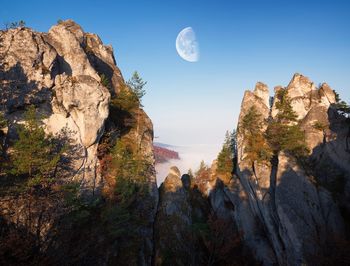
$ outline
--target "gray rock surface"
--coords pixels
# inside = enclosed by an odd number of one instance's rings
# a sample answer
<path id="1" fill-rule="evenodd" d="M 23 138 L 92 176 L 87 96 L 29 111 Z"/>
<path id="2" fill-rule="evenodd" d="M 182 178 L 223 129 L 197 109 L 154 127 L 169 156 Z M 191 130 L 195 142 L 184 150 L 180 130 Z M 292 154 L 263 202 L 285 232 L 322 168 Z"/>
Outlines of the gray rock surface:
<path id="1" fill-rule="evenodd" d="M 153 143 L 153 128 L 152 121 L 141 108 L 137 108 L 133 119 L 137 121 L 137 126 L 126 126 L 122 123 L 113 125 L 114 121 L 121 121 L 119 112 L 110 113 L 110 99 L 119 93 L 122 88 L 127 89 L 124 80 L 115 60 L 112 47 L 104 44 L 96 34 L 85 33 L 81 27 L 72 20 L 65 20 L 50 28 L 48 33 L 37 32 L 29 28 L 23 27 L 0 32 L 0 111 L 4 112 L 9 124 L 10 139 L 16 137 L 15 130 L 17 124 L 22 123 L 24 110 L 30 105 L 35 105 L 38 112 L 44 116 L 42 122 L 46 132 L 58 136 L 63 136 L 70 145 L 66 155 L 64 168 L 59 169 L 57 178 L 68 182 L 75 181 L 79 184 L 79 193 L 90 199 L 94 196 L 100 197 L 102 192 L 107 191 L 113 193 L 115 180 L 110 184 L 101 173 L 99 153 L 99 146 L 101 138 L 106 132 L 107 124 L 119 133 L 112 136 L 116 139 L 120 137 L 120 132 L 123 132 L 123 136 L 138 145 L 138 149 L 149 164 L 149 170 L 145 173 L 149 193 L 137 199 L 134 208 L 142 216 L 143 222 L 138 231 L 139 246 L 128 247 L 128 251 L 136 258 L 128 265 L 150 265 L 153 253 L 153 225 L 157 208 L 158 196 L 154 166 Z M 10 221 L 22 221 L 27 214 L 20 207 L 26 199 L 11 200 L 3 198 L 0 203 L 4 212 L 0 213 Z M 56 214 L 44 220 L 47 226 L 42 233 L 43 237 L 60 213 Z M 108 262 L 108 254 L 114 254 L 112 245 L 100 260 Z M 106 77 L 110 84 L 102 84 L 101 75 Z M 120 241 L 119 246 L 128 246 L 128 241 Z M 37 212 L 33 211 L 33 221 L 37 220 Z M 103 234 L 99 241 L 109 241 Z M 36 231 L 35 226 L 29 230 Z M 54 204 L 51 209 L 56 209 Z"/>
<path id="2" fill-rule="evenodd" d="M 50 28 L 49 34 L 36 32 L 28 28 L 19 28 L 1 32 L 1 51 L 3 68 L 1 72 L 1 103 L 12 128 L 22 120 L 23 109 L 33 103 L 46 117 L 43 121 L 46 131 L 53 134 L 59 134 L 63 131 L 69 132 L 68 137 L 77 148 L 78 153 L 72 161 L 73 171 L 69 173 L 73 179 L 81 183 L 81 187 L 87 195 L 93 194 L 102 188 L 101 177 L 98 173 L 97 146 L 104 129 L 104 125 L 109 113 L 109 107 L 110 93 L 100 82 L 99 74 L 91 65 L 83 48 L 85 40 L 85 34 L 79 25 L 70 20 L 68 20 Z"/>
<path id="3" fill-rule="evenodd" d="M 311 173 L 298 164 L 295 159 L 284 153 L 279 153 L 276 180 L 272 179 L 273 175 L 270 163 L 256 165 L 256 177 L 250 164 L 246 159 L 244 135 L 238 133 L 238 163 L 237 176 L 226 191 L 225 195 L 218 199 L 229 198 L 235 207 L 233 216 L 238 228 L 243 231 L 246 243 L 253 251 L 257 259 L 265 265 L 272 265 L 276 262 L 280 265 L 300 265 L 306 262 L 309 257 L 319 252 L 330 235 L 341 235 L 344 231 L 343 219 L 332 195 L 332 191 L 326 189 L 327 182 L 321 182 L 317 172 Z M 310 160 L 314 161 L 314 169 L 323 168 L 325 164 L 325 160 L 345 176 L 344 192 L 340 197 L 346 206 L 348 191 L 349 170 L 348 168 L 350 156 L 345 150 L 346 135 L 347 127 L 343 124 L 336 127 L 332 116 L 336 116 L 332 110 L 332 105 L 335 101 L 335 95 L 331 88 L 325 83 L 318 88 L 306 77 L 296 73 L 287 87 L 292 104 L 293 110 L 297 113 L 300 124 L 305 133 L 306 143 L 310 151 Z M 271 111 L 267 105 L 268 91 L 262 83 L 258 83 L 253 93 L 249 91 L 245 92 L 242 102 L 238 124 L 253 105 L 266 121 L 270 114 L 273 118 L 277 113 L 275 97 Z M 317 120 L 326 126 L 324 131 L 315 129 L 314 124 Z M 328 179 L 335 175 L 329 172 Z M 276 87 L 275 92 L 284 88 Z M 212 204 L 217 205 L 214 200 Z"/>
<path id="4" fill-rule="evenodd" d="M 168 175 L 162 184 L 159 189 L 159 203 L 155 226 L 156 230 L 155 235 L 155 265 L 162 265 L 170 263 L 174 265 L 191 265 L 191 258 L 196 255 L 190 253 L 194 251 L 191 242 L 191 236 L 190 227 L 192 223 L 192 208 L 189 201 L 189 195 L 182 182 L 180 172 L 177 167 L 171 167 Z"/>

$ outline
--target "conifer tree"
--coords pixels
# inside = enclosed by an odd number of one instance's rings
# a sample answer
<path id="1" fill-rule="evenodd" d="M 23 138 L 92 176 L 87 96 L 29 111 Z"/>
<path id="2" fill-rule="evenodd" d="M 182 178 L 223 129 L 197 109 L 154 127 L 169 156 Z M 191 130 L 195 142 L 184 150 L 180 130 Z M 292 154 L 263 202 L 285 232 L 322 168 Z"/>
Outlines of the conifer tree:
<path id="1" fill-rule="evenodd" d="M 202 160 L 200 163 L 200 165 L 198 169 L 195 173 L 195 178 L 198 180 L 208 180 L 210 177 L 210 168 L 206 165 L 204 161 Z"/>
<path id="2" fill-rule="evenodd" d="M 217 172 L 221 174 L 224 174 L 229 175 L 232 173 L 234 165 L 234 159 L 236 156 L 236 133 L 234 130 L 231 134 L 231 132 L 227 131 L 225 137 L 224 143 L 220 152 L 218 155 L 217 160 Z"/>
<path id="3" fill-rule="evenodd" d="M 267 130 L 267 138 L 271 148 L 274 154 L 277 155 L 281 151 L 286 151 L 298 157 L 307 155 L 308 150 L 305 141 L 305 133 L 301 129 L 297 119 L 297 114 L 293 109 L 291 104 L 291 100 L 288 95 L 288 91 L 285 89 L 281 89 L 283 90 L 278 91 L 277 96 L 278 101 L 276 103 L 276 107 L 278 111 L 276 116 L 269 124 Z"/>
<path id="4" fill-rule="evenodd" d="M 63 152 L 63 148 L 55 142 L 52 136 L 47 136 L 37 117 L 36 111 L 34 106 L 30 106 L 24 116 L 25 125 L 19 125 L 17 130 L 18 136 L 18 140 L 14 143 L 13 150 L 13 154 L 11 155 L 11 159 L 13 166 L 13 173 L 19 175 L 26 175 L 30 178 L 33 178 L 39 182 L 53 177 L 54 170 L 58 163 Z"/>
<path id="5" fill-rule="evenodd" d="M 126 206 L 130 205 L 134 201 L 135 197 L 145 192 L 146 185 L 146 172 L 148 169 L 148 162 L 139 153 L 135 152 L 131 146 L 123 139 L 118 140 L 116 145 L 113 149 L 112 154 L 113 159 L 112 160 L 111 170 L 115 171 L 116 177 L 116 195 L 118 198 L 118 202 Z"/>
<path id="6" fill-rule="evenodd" d="M 263 124 L 264 122 L 257 110 L 253 105 L 248 111 L 243 118 L 239 129 L 241 134 L 243 134 L 246 143 L 244 151 L 246 154 L 247 158 L 252 164 L 254 169 L 254 162 L 260 163 L 269 161 L 271 157 L 271 151 L 264 136 L 263 131 Z"/>
<path id="7" fill-rule="evenodd" d="M 146 93 L 144 86 L 148 83 L 144 81 L 143 80 L 139 75 L 137 71 L 134 71 L 134 72 L 131 78 L 127 83 L 127 84 L 132 91 L 136 96 L 139 101 L 139 102 L 142 107 L 141 100 L 142 98 Z"/>

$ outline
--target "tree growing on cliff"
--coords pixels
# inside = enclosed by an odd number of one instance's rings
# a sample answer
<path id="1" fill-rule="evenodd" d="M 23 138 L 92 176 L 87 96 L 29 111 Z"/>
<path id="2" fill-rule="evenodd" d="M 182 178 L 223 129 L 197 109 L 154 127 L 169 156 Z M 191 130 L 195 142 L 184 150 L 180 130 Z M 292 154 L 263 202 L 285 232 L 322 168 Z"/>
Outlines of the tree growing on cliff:
<path id="1" fill-rule="evenodd" d="M 231 175 L 234 169 L 234 163 L 237 156 L 236 134 L 235 130 L 231 133 L 232 132 L 227 131 L 226 133 L 224 142 L 221 150 L 218 155 L 217 160 L 217 173 L 229 176 Z"/>
<path id="2" fill-rule="evenodd" d="M 266 162 L 270 160 L 272 154 L 265 137 L 263 131 L 264 122 L 261 116 L 258 112 L 256 108 L 252 106 L 245 115 L 242 120 L 242 122 L 239 126 L 239 132 L 243 135 L 245 142 L 245 147 L 244 152 L 246 153 L 246 157 L 251 163 L 254 170 L 254 162 L 261 163 Z"/>
<path id="3" fill-rule="evenodd" d="M 135 199 L 139 196 L 145 194 L 146 185 L 146 181 L 147 172 L 149 164 L 140 154 L 133 149 L 132 145 L 129 145 L 125 139 L 120 139 L 115 146 L 112 151 L 112 169 L 115 173 L 116 177 L 116 187 L 115 191 L 118 202 L 126 207 L 132 204 Z"/>
<path id="4" fill-rule="evenodd" d="M 32 183 L 40 183 L 43 181 L 47 181 L 55 175 L 55 170 L 64 150 L 55 140 L 51 135 L 46 135 L 43 127 L 41 126 L 34 106 L 30 106 L 24 114 L 24 125 L 19 125 L 17 129 L 18 139 L 14 144 L 13 148 L 13 152 L 11 155 L 11 160 L 13 167 L 12 173 L 18 175 L 27 175 Z"/>
<path id="5" fill-rule="evenodd" d="M 338 113 L 349 119 L 350 117 L 350 108 L 349 104 L 348 104 L 340 98 L 339 94 L 334 90 L 333 90 L 335 97 L 336 103 L 332 105 L 336 108 L 336 109 Z"/>
<path id="6" fill-rule="evenodd" d="M 298 122 L 296 113 L 293 109 L 291 104 L 291 100 L 286 89 L 281 89 L 283 90 L 278 91 L 276 96 L 278 100 L 276 103 L 276 108 L 278 112 L 274 119 L 268 124 L 267 132 L 266 133 L 269 144 L 274 154 L 277 155 L 281 151 L 286 151 L 298 157 L 302 157 L 306 155 L 308 151 L 305 140 L 305 134 L 302 130 Z"/>
<path id="7" fill-rule="evenodd" d="M 9 22 L 5 23 L 5 28 L 6 30 L 10 29 L 14 29 L 20 27 L 25 27 L 26 24 L 25 21 L 21 20 L 20 21 L 16 21 L 8 23 Z"/>
<path id="8" fill-rule="evenodd" d="M 137 71 L 134 71 L 133 75 L 132 76 L 127 82 L 127 84 L 132 91 L 136 96 L 139 101 L 141 106 L 142 106 L 141 102 L 142 98 L 146 93 L 144 86 L 148 83 L 144 81 L 143 80 L 139 75 Z"/>

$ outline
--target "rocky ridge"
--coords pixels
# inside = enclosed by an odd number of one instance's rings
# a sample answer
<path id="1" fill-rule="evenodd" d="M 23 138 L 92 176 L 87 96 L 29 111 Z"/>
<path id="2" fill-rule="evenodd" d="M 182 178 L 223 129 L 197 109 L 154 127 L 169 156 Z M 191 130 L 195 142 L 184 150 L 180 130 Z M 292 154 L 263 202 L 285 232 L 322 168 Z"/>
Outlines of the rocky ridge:
<path id="1" fill-rule="evenodd" d="M 343 118 L 338 114 L 334 105 L 336 101 L 334 92 L 325 82 L 318 88 L 306 77 L 296 73 L 286 88 L 275 87 L 275 96 L 279 90 L 287 90 L 291 101 L 292 108 L 296 112 L 301 127 L 305 134 L 305 142 L 310 151 L 308 160 L 309 166 L 301 165 L 294 157 L 287 153 L 281 152 L 277 159 L 277 169 L 273 169 L 271 164 L 258 164 L 253 170 L 250 163 L 246 158 L 245 148 L 247 144 L 243 134 L 239 133 L 237 139 L 237 171 L 229 189 L 232 201 L 237 208 L 233 219 L 237 225 L 244 233 L 245 243 L 253 250 L 256 257 L 266 265 L 271 265 L 277 263 L 281 265 L 300 265 L 310 260 L 322 252 L 322 248 L 334 237 L 342 236 L 344 232 L 344 219 L 341 214 L 340 209 L 347 204 L 348 186 L 350 174 L 346 166 L 349 162 L 350 157 L 344 148 L 348 140 L 345 135 L 347 128 Z M 268 103 L 269 92 L 266 85 L 258 82 L 254 92 L 246 91 L 242 102 L 238 125 L 242 124 L 242 118 L 253 105 L 266 122 L 270 117 L 274 118 L 278 111 L 276 107 L 277 97 L 274 98 L 271 108 Z M 319 169 L 325 169 L 326 160 L 328 168 L 334 171 L 340 171 L 345 181 L 343 191 L 336 197 L 332 197 L 333 191 L 326 185 L 340 177 L 328 170 L 328 181 L 322 180 Z M 342 122 L 343 133 L 334 131 L 334 125 Z M 315 122 L 324 124 L 324 130 L 315 128 Z"/>
<path id="2" fill-rule="evenodd" d="M 143 197 L 137 199 L 134 208 L 143 213 L 144 224 L 138 228 L 139 238 L 143 240 L 132 247 L 126 245 L 128 240 L 119 240 L 117 245 L 105 245 L 112 239 L 99 229 L 101 224 L 96 225 L 96 231 L 86 236 L 85 244 L 92 245 L 94 234 L 98 234 L 104 254 L 97 255 L 101 250 L 88 247 L 83 251 L 87 256 L 85 263 L 105 264 L 119 261 L 125 247 L 134 257 L 129 264 L 150 265 L 153 249 L 153 225 L 158 197 L 154 167 L 153 142 L 153 124 L 141 107 L 133 113 L 131 119 L 137 123 L 126 125 L 123 116 L 127 115 L 117 110 L 111 111 L 111 101 L 121 90 L 126 88 L 122 75 L 116 64 L 112 47 L 104 45 L 96 34 L 85 33 L 81 27 L 72 20 L 66 20 L 55 25 L 46 33 L 38 32 L 26 27 L 20 27 L 0 32 L 0 57 L 1 61 L 0 74 L 0 108 L 8 123 L 7 145 L 16 137 L 16 125 L 23 123 L 23 115 L 26 108 L 32 104 L 43 118 L 41 122 L 46 132 L 69 143 L 69 147 L 64 156 L 65 163 L 60 165 L 56 177 L 61 187 L 72 182 L 78 185 L 78 193 L 89 202 L 99 201 L 106 206 L 113 203 L 102 203 L 114 190 L 115 184 L 112 177 L 105 174 L 102 168 L 106 154 L 101 151 L 101 143 L 107 136 L 112 143 L 122 139 L 128 139 L 137 144 L 149 167 L 145 176 L 147 181 L 148 191 Z M 17 223 L 13 228 L 24 227 L 30 235 L 39 232 L 38 241 L 45 243 L 56 241 L 54 245 L 42 245 L 41 250 L 50 253 L 50 248 L 55 247 L 57 251 L 64 250 L 62 241 L 67 241 L 54 235 L 52 240 L 52 232 L 66 212 L 61 192 L 53 192 L 56 196 L 55 201 L 52 195 L 45 200 L 45 196 L 33 197 L 28 194 L 2 195 L 0 200 L 1 212 L 1 220 L 8 224 Z M 55 259 L 58 264 L 70 258 L 62 258 L 58 252 Z M 77 248 L 73 242 L 71 247 L 67 246 L 67 254 Z M 27 227 L 28 219 L 33 222 Z M 48 206 L 42 204 L 46 201 Z M 78 259 L 77 263 L 83 263 Z"/>
<path id="3" fill-rule="evenodd" d="M 0 131 L 7 134 L 6 144 L 11 152 L 11 142 L 17 138 L 16 126 L 23 123 L 24 110 L 32 104 L 44 117 L 41 122 L 47 133 L 62 137 L 70 146 L 64 157 L 64 162 L 57 172 L 57 188 L 71 183 L 78 184 L 79 212 L 73 212 L 74 216 L 67 216 L 68 208 L 64 198 L 66 192 L 58 189 L 10 193 L 0 192 L 0 263 L 20 264 L 85 265 L 265 265 L 318 265 L 328 262 L 337 264 L 346 262 L 346 255 L 341 254 L 349 245 L 350 181 L 349 128 L 348 119 L 339 113 L 336 107 L 336 93 L 325 83 L 317 86 L 303 75 L 295 74 L 288 86 L 275 88 L 275 95 L 282 90 L 287 90 L 300 126 L 305 134 L 305 142 L 309 150 L 307 164 L 302 164 L 294 155 L 281 151 L 275 161 L 252 165 L 246 152 L 247 140 L 239 128 L 247 112 L 254 106 L 265 122 L 260 132 L 264 134 L 269 121 L 277 116 L 278 97 L 271 99 L 266 85 L 258 81 L 254 91 L 246 91 L 242 102 L 238 125 L 236 166 L 232 178 L 216 176 L 217 161 L 205 175 L 205 180 L 197 180 L 187 174 L 182 176 L 176 167 L 172 168 L 158 192 L 155 181 L 152 122 L 140 106 L 131 114 L 112 105 L 113 100 L 125 90 L 125 83 L 115 61 L 112 47 L 104 45 L 97 35 L 84 32 L 80 26 L 69 19 L 52 27 L 47 34 L 23 27 L 0 32 L 0 108 L 8 122 L 8 127 Z M 127 212 L 118 208 L 118 198 L 114 192 L 119 185 L 111 168 L 111 145 L 123 141 L 134 148 L 147 166 L 142 181 L 146 192 L 137 194 Z M 19 259 L 11 255 L 33 246 L 38 250 L 35 257 L 29 253 Z M 133 229 L 128 216 L 136 218 Z M 135 177 L 130 177 L 132 185 L 140 181 Z M 111 220 L 124 227 L 111 227 Z M 315 127 L 317 121 L 323 126 Z"/>

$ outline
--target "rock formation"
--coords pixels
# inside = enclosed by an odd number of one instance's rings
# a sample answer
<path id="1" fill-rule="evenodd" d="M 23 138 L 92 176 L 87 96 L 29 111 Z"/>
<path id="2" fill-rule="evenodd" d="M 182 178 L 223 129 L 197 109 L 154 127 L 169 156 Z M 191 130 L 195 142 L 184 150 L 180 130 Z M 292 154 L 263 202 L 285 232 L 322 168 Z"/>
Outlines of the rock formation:
<path id="1" fill-rule="evenodd" d="M 115 183 L 110 180 L 115 178 L 104 174 L 101 163 L 106 155 L 101 152 L 101 138 L 105 140 L 108 134 L 110 142 L 115 142 L 124 137 L 138 145 L 140 152 L 150 166 L 145 174 L 148 189 L 146 194 L 136 200 L 133 208 L 142 214 L 143 225 L 138 228 L 138 238 L 143 240 L 127 250 L 135 256 L 128 264 L 150 265 L 153 251 L 153 224 L 158 198 L 154 167 L 153 144 L 153 129 L 152 122 L 140 107 L 133 114 L 133 120 L 137 120 L 137 124 L 125 125 L 122 118 L 126 114 L 117 110 L 110 111 L 111 98 L 116 97 L 125 86 L 124 80 L 116 64 L 111 46 L 105 46 L 97 35 L 84 32 L 80 26 L 70 19 L 59 23 L 51 28 L 48 33 L 37 32 L 29 28 L 21 27 L 0 32 L 0 104 L 0 108 L 8 123 L 8 143 L 16 138 L 16 125 L 23 124 L 23 113 L 28 106 L 34 105 L 38 113 L 43 114 L 42 125 L 47 133 L 63 139 L 70 145 L 64 157 L 65 163 L 58 169 L 56 177 L 61 187 L 72 182 L 78 185 L 78 194 L 88 202 L 101 201 L 113 194 Z M 66 213 L 62 193 L 58 191 L 56 200 L 47 200 L 47 206 L 43 205 L 37 197 L 31 198 L 30 208 L 28 194 L 5 195 L 0 198 L 0 217 L 6 224 L 17 223 L 16 228 L 22 226 L 32 235 L 40 233 L 40 241 L 47 242 L 55 226 Z M 92 245 L 94 234 L 99 234 L 99 240 L 106 250 L 102 256 L 98 248 L 86 250 L 81 255 L 89 253 L 90 261 L 77 260 L 77 264 L 106 264 L 120 260 L 129 240 L 118 240 L 118 245 L 105 246 L 106 242 L 111 240 L 97 228 L 95 233 L 86 237 L 86 245 Z M 44 251 L 53 248 L 60 249 L 63 244 L 55 240 L 54 245 L 40 247 Z M 25 227 L 28 216 L 33 222 L 32 227 Z M 57 263 L 67 263 L 61 258 L 56 254 Z M 67 250 L 72 251 L 78 243 L 73 244 Z M 111 203 L 98 203 L 106 206 Z"/>
<path id="2" fill-rule="evenodd" d="M 77 147 L 77 159 L 73 162 L 75 172 L 72 177 L 81 183 L 83 188 L 88 193 L 93 193 L 97 190 L 101 189 L 102 181 L 97 169 L 97 148 L 100 138 L 104 131 L 104 124 L 109 112 L 110 93 L 100 82 L 99 74 L 90 63 L 87 55 L 83 48 L 85 44 L 84 33 L 80 26 L 71 21 L 67 21 L 51 27 L 48 34 L 36 32 L 28 28 L 16 28 L 1 33 L 2 44 L 0 52 L 3 56 L 2 63 L 4 68 L 1 74 L 2 85 L 1 96 L 1 103 L 9 121 L 14 122 L 9 125 L 14 125 L 20 122 L 22 113 L 26 106 L 33 104 L 37 106 L 41 113 L 44 113 L 47 117 L 44 121 L 48 133 L 57 134 L 63 130 L 70 132 L 69 136 Z"/>
<path id="3" fill-rule="evenodd" d="M 194 248 L 191 242 L 191 234 L 190 227 L 192 224 L 192 208 L 189 202 L 189 195 L 181 180 L 180 172 L 176 167 L 172 167 L 168 175 L 162 184 L 159 189 L 160 191 L 158 211 L 155 226 L 156 230 L 155 240 L 156 238 L 155 249 L 155 264 L 158 265 L 170 264 L 181 265 L 189 265 L 194 263 L 191 261 L 192 253 L 194 253 Z"/>
<path id="4" fill-rule="evenodd" d="M 254 265 L 294 265 L 349 264 L 350 200 L 350 134 L 349 117 L 339 112 L 336 93 L 325 83 L 317 87 L 305 76 L 295 74 L 288 86 L 275 88 L 275 97 L 271 99 L 266 85 L 258 81 L 253 92 L 245 91 L 238 122 L 237 151 L 232 179 L 230 170 L 223 177 L 217 176 L 218 162 L 214 161 L 212 168 L 204 166 L 197 178 L 182 174 L 173 166 L 158 192 L 155 178 L 152 122 L 132 93 L 132 88 L 126 85 L 115 61 L 112 47 L 104 45 L 97 35 L 84 32 L 80 26 L 68 19 L 52 27 L 47 34 L 24 27 L 0 31 L 0 114 L 5 116 L 6 123 L 0 122 L 0 204 L 0 264 L 9 265 Z M 24 113 L 32 105 L 40 115 L 40 123 L 47 136 L 54 136 L 65 148 L 54 170 L 54 177 L 45 183 L 27 182 L 33 176 L 4 171 L 11 159 L 20 126 L 26 123 Z M 267 129 L 279 114 L 281 102 L 280 92 L 287 93 L 297 118 L 287 125 L 300 127 L 308 153 L 298 156 L 287 149 L 276 152 L 265 161 L 252 160 L 249 151 L 249 141 L 242 128 L 245 116 L 254 108 L 263 123 L 258 129 L 261 139 L 267 138 Z"/>
<path id="5" fill-rule="evenodd" d="M 255 257 L 265 265 L 299 265 L 309 262 L 320 254 L 330 238 L 344 235 L 344 222 L 339 207 L 344 208 L 348 201 L 348 188 L 350 173 L 348 168 L 350 156 L 345 148 L 347 143 L 346 134 L 348 127 L 332 105 L 336 102 L 333 90 L 325 83 L 318 88 L 306 77 L 296 73 L 287 88 L 275 87 L 276 94 L 279 90 L 287 90 L 291 100 L 292 107 L 298 117 L 301 127 L 305 133 L 305 141 L 310 151 L 309 158 L 312 167 L 299 164 L 295 157 L 287 153 L 281 152 L 278 157 L 276 170 L 269 162 L 256 165 L 254 170 L 247 158 L 245 135 L 240 131 L 237 138 L 238 148 L 238 164 L 236 176 L 227 190 L 230 196 L 226 195 L 235 206 L 234 218 L 232 219 L 243 232 L 245 242 L 254 252 Z M 275 97 L 271 109 L 268 103 L 268 91 L 266 85 L 258 83 L 253 93 L 246 90 L 242 103 L 238 125 L 242 124 L 242 119 L 253 105 L 266 122 L 270 117 L 274 118 L 278 111 L 276 107 L 277 97 Z M 329 189 L 331 183 L 339 179 L 334 173 L 342 173 L 343 187 L 336 198 L 332 197 L 333 191 Z M 324 125 L 324 130 L 316 129 L 314 124 L 318 121 Z M 333 169 L 323 173 L 318 170 L 328 168 Z"/>

